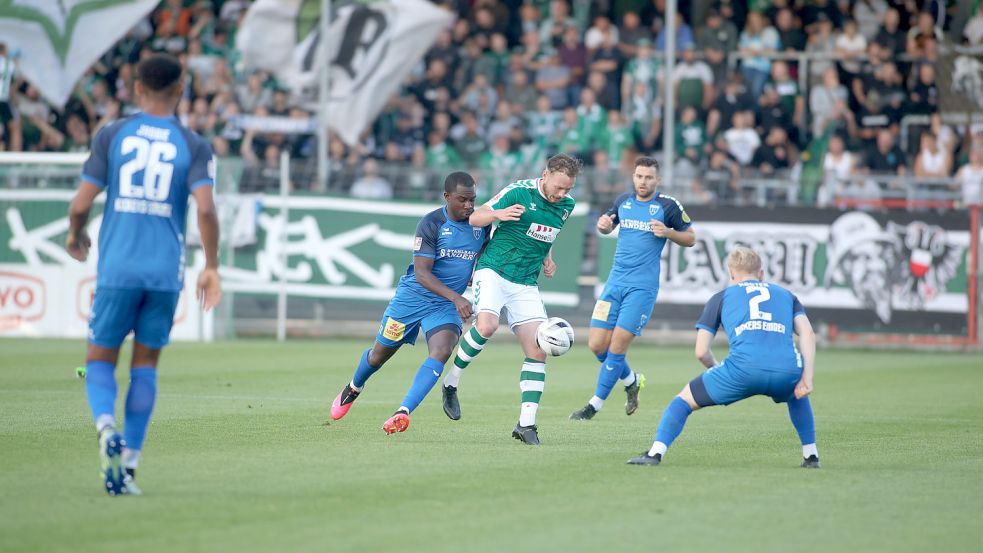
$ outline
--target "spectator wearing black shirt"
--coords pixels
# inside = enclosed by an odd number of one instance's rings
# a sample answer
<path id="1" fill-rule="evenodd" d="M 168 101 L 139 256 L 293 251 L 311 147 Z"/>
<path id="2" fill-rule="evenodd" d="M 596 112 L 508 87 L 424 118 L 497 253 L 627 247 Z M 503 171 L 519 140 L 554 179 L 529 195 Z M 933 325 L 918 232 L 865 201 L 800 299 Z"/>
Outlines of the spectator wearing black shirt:
<path id="1" fill-rule="evenodd" d="M 754 102 L 743 86 L 743 81 L 739 74 L 733 74 L 728 80 L 710 110 L 707 121 L 707 135 L 713 137 L 729 127 L 735 113 L 739 111 L 750 110 L 754 108 Z"/>
<path id="2" fill-rule="evenodd" d="M 877 130 L 876 143 L 865 152 L 862 162 L 861 170 L 871 174 L 896 175 L 905 175 L 907 171 L 906 159 L 904 154 L 895 143 L 895 135 L 888 129 Z"/>
<path id="3" fill-rule="evenodd" d="M 938 104 L 939 100 L 936 82 L 934 65 L 927 63 L 918 64 L 917 73 L 917 78 L 911 87 L 909 97 L 910 101 L 909 112 L 919 114 L 931 114 L 938 111 Z"/>
<path id="4" fill-rule="evenodd" d="M 703 53 L 705 60 L 710 66 L 714 74 L 714 81 L 720 83 L 726 79 L 727 65 L 727 54 L 736 50 L 739 33 L 733 22 L 723 19 L 716 9 L 711 8 L 708 15 L 705 26 L 698 28 L 696 38 L 697 48 Z"/>
<path id="5" fill-rule="evenodd" d="M 871 91 L 867 95 L 866 101 L 856 115 L 857 135 L 864 140 L 873 140 L 881 129 L 888 129 L 894 131 L 898 122 L 897 115 L 885 109 L 885 107 L 880 94 L 875 91 Z"/>
<path id="6" fill-rule="evenodd" d="M 842 14 L 835 4 L 829 0 L 815 0 L 802 9 L 802 15 L 803 25 L 808 32 L 813 32 L 812 28 L 821 18 L 820 13 L 833 23 L 833 27 L 838 29 L 842 28 Z"/>
<path id="7" fill-rule="evenodd" d="M 898 10 L 894 9 L 890 9 L 885 13 L 883 23 L 875 38 L 875 42 L 879 44 L 892 55 L 899 55 L 905 52 L 906 44 L 906 38 L 904 33 L 900 28 L 900 16 Z"/>
<path id="8" fill-rule="evenodd" d="M 804 51 L 806 44 L 806 34 L 802 31 L 800 23 L 796 19 L 791 9 L 787 8 L 783 8 L 777 12 L 775 17 L 776 25 L 781 44 L 782 51 Z"/>
<path id="9" fill-rule="evenodd" d="M 764 92 L 758 103 L 756 119 L 758 123 L 757 130 L 760 135 L 764 136 L 768 136 L 773 128 L 790 129 L 795 129 L 794 116 L 794 112 L 786 110 L 786 104 L 781 101 L 781 97 L 773 83 L 770 82 L 765 85 Z"/>
<path id="10" fill-rule="evenodd" d="M 792 144 L 784 128 L 780 127 L 772 127 L 766 136 L 764 143 L 756 150 L 752 163 L 762 174 L 770 176 L 789 170 L 794 163 L 797 156 L 796 150 Z"/>

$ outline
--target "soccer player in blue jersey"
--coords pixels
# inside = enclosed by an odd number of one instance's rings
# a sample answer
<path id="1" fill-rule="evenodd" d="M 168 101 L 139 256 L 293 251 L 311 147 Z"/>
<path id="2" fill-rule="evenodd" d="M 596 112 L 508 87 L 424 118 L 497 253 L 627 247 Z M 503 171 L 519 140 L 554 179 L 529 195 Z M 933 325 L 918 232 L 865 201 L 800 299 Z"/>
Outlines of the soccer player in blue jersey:
<path id="1" fill-rule="evenodd" d="M 708 370 L 687 384 L 665 410 L 650 450 L 629 460 L 629 464 L 658 465 L 669 447 L 682 431 L 688 416 L 695 410 L 715 405 L 726 405 L 756 395 L 766 395 L 777 403 L 786 402 L 790 418 L 802 444 L 803 468 L 820 468 L 813 413 L 808 396 L 812 391 L 816 349 L 814 332 L 802 305 L 792 293 L 773 283 L 763 282 L 761 259 L 755 251 L 739 246 L 729 254 L 727 264 L 731 285 L 710 298 L 696 326 L 698 330 L 695 352 L 698 359 Z M 718 364 L 711 350 L 712 339 L 720 326 L 727 332 L 730 350 L 728 357 Z M 793 332 L 799 336 L 799 350 L 793 342 Z"/>
<path id="2" fill-rule="evenodd" d="M 90 317 L 86 367 L 86 392 L 98 434 L 102 476 L 109 495 L 139 494 L 134 478 L 157 394 L 157 366 L 162 348 L 167 344 L 185 272 L 185 226 L 189 195 L 195 196 L 206 264 L 197 281 L 197 296 L 205 310 L 214 307 L 222 298 L 218 270 L 218 222 L 213 201 L 214 165 L 211 148 L 205 140 L 182 126 L 173 113 L 182 92 L 182 65 L 173 55 L 155 54 L 141 61 L 135 91 L 142 112 L 112 123 L 97 133 L 82 171 L 80 186 L 69 208 L 69 226 L 66 249 L 77 260 L 86 260 L 91 241 L 85 229 L 95 197 L 106 190 L 106 199 L 99 236 L 96 290 Z M 114 372 L 121 344 L 131 331 L 135 334 L 123 434 L 118 434 L 115 410 L 117 387 Z"/>
<path id="3" fill-rule="evenodd" d="M 617 381 L 624 385 L 627 397 L 625 412 L 630 416 L 637 410 L 639 392 L 644 383 L 644 374 L 633 372 L 626 360 L 626 354 L 634 338 L 640 335 L 653 309 L 659 291 L 661 254 L 668 240 L 684 248 L 694 246 L 696 238 L 690 218 L 680 203 L 674 198 L 656 191 L 661 181 L 658 160 L 650 157 L 638 157 L 635 162 L 633 177 L 634 193 L 625 193 L 617 198 L 610 209 L 598 218 L 597 229 L 603 234 L 610 234 L 616 226 L 620 226 L 613 266 L 602 293 L 595 305 L 590 323 L 588 346 L 601 363 L 594 394 L 585 406 L 570 415 L 571 420 L 590 420 L 600 411 Z"/>
<path id="4" fill-rule="evenodd" d="M 417 226 L 413 250 L 413 261 L 399 282 L 395 295 L 383 315 L 375 344 L 363 353 L 351 380 L 332 402 L 331 417 L 336 421 L 345 416 L 371 376 L 389 360 L 403 344 L 414 344 L 421 328 L 426 337 L 429 354 L 420 367 L 400 407 L 382 426 L 387 435 L 405 431 L 409 424 L 409 415 L 422 401 L 438 380 L 461 334 L 463 321 L 470 320 L 473 314 L 471 303 L 461 295 L 468 286 L 478 255 L 488 240 L 491 227 L 470 226 L 468 220 L 473 211 L 476 194 L 474 178 L 466 172 L 455 172 L 447 176 L 444 183 L 446 205 L 425 215 Z"/>

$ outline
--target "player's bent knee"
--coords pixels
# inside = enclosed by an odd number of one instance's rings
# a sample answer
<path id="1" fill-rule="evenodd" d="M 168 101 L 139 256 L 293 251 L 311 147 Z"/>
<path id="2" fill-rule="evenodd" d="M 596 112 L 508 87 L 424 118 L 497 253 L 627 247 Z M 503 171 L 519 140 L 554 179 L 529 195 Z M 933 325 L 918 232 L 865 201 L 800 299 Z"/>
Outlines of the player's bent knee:
<path id="1" fill-rule="evenodd" d="M 693 411 L 700 409 L 700 405 L 696 401 L 694 397 L 689 384 L 687 384 L 677 396 L 687 402 L 687 403 Z"/>

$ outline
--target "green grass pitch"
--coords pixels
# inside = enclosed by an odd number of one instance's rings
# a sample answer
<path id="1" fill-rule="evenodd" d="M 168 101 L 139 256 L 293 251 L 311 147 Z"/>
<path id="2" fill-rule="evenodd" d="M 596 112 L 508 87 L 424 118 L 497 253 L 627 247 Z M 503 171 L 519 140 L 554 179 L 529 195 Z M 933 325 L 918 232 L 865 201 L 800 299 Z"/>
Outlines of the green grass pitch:
<path id="1" fill-rule="evenodd" d="M 328 404 L 350 377 L 356 359 L 369 340 L 277 343 L 261 341 L 171 345 L 163 356 L 157 406 L 138 476 L 145 497 L 107 497 L 97 477 L 96 442 L 81 381 L 74 374 L 85 349 L 82 341 L 3 340 L 0 349 L 0 552 L 302 551 L 429 552 L 836 551 L 979 551 L 983 530 L 983 355 L 897 352 L 820 351 L 814 397 L 822 471 L 799 470 L 800 448 L 784 407 L 761 398 L 695 413 L 661 467 L 631 467 L 624 462 L 649 446 L 664 406 L 699 369 L 690 348 L 635 346 L 628 356 L 633 368 L 648 374 L 639 412 L 626 418 L 620 387 L 593 422 L 571 422 L 566 417 L 586 402 L 593 390 L 597 364 L 581 343 L 569 355 L 550 361 L 539 421 L 542 448 L 528 448 L 509 437 L 518 415 L 518 372 L 522 357 L 514 340 L 502 333 L 466 371 L 461 388 L 463 419 L 454 423 L 443 416 L 438 393 L 432 393 L 412 417 L 408 432 L 386 437 L 380 425 L 400 403 L 426 348 L 406 348 L 373 378 L 346 419 L 328 424 Z"/>

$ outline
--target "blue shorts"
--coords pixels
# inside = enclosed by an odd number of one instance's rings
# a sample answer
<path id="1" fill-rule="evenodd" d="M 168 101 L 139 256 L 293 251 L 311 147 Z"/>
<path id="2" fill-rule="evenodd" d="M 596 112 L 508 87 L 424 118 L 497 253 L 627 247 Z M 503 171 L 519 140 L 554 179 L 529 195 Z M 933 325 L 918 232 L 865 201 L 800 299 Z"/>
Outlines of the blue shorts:
<path id="1" fill-rule="evenodd" d="M 390 303 L 382 317 L 380 329 L 376 338 L 379 343 L 390 348 L 397 348 L 404 344 L 415 344 L 420 328 L 428 335 L 433 331 L 445 327 L 454 326 L 459 336 L 462 328 L 462 322 L 456 308 L 450 301 L 442 299 L 438 302 L 429 302 L 425 300 L 414 298 L 401 298 L 398 292 Z"/>
<path id="2" fill-rule="evenodd" d="M 92 344 L 106 348 L 118 348 L 130 332 L 134 332 L 136 341 L 152 349 L 160 349 L 168 343 L 179 296 L 179 292 L 127 289 L 101 288 L 97 287 L 93 304 L 89 319 L 89 340 Z"/>
<path id="3" fill-rule="evenodd" d="M 596 303 L 589 326 L 611 330 L 616 326 L 625 329 L 636 336 L 640 335 L 650 316 L 656 301 L 659 289 L 651 290 L 632 287 L 624 287 L 608 283 Z"/>
<path id="4" fill-rule="evenodd" d="M 801 377 L 801 369 L 795 368 L 789 371 L 753 370 L 746 370 L 726 359 L 721 363 L 708 370 L 690 382 L 690 389 L 697 404 L 702 407 L 714 405 L 727 405 L 757 395 L 769 396 L 777 403 L 787 402 L 794 394 L 794 389 Z"/>

